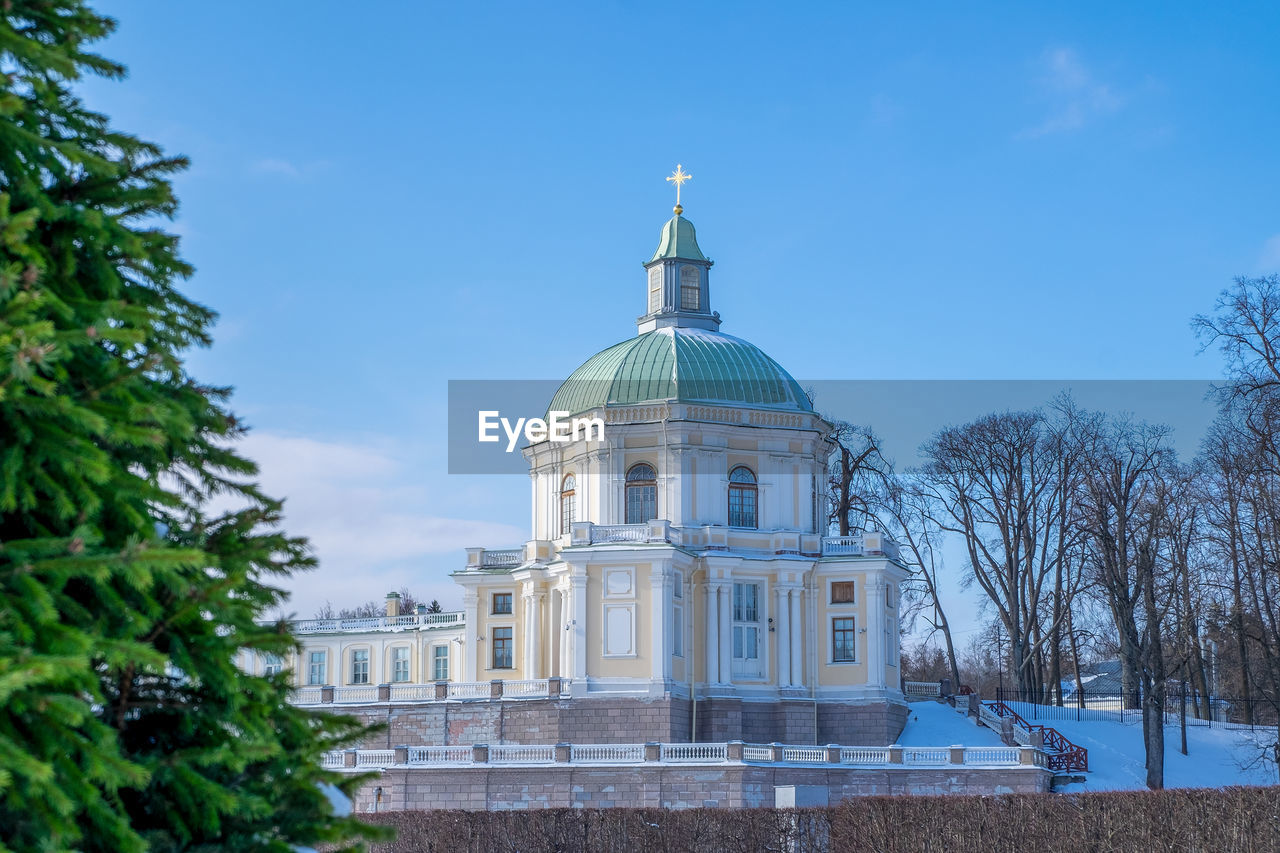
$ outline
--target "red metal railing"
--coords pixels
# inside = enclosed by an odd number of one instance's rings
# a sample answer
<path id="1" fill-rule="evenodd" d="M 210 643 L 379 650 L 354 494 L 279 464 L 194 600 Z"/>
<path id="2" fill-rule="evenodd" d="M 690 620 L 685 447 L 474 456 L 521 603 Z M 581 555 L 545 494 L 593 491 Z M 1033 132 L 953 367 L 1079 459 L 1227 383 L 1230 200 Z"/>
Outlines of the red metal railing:
<path id="1" fill-rule="evenodd" d="M 1052 727 L 1029 723 L 1016 711 L 1001 700 L 983 703 L 999 717 L 1010 716 L 1014 723 L 1029 732 L 1037 731 L 1041 733 L 1043 747 L 1046 753 L 1049 770 L 1088 772 L 1088 752 L 1086 748 L 1076 745 Z"/>

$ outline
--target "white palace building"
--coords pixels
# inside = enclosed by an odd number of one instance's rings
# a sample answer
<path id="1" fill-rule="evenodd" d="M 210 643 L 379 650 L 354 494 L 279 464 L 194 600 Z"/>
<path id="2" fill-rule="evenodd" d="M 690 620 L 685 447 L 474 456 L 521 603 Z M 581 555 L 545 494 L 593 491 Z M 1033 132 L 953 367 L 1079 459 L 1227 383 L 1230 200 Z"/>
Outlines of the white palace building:
<path id="1" fill-rule="evenodd" d="M 645 308 L 635 335 L 590 357 L 559 388 L 547 410 L 603 418 L 603 440 L 533 444 L 525 449 L 533 496 L 531 538 L 518 548 L 472 548 L 453 578 L 463 589 L 463 611 L 442 614 L 400 613 L 396 595 L 388 596 L 386 615 L 367 619 L 299 621 L 293 626 L 302 643 L 294 660 L 243 660 L 248 669 L 287 666 L 297 680 L 296 702 L 355 713 L 392 725 L 378 742 L 441 745 L 746 741 L 796 743 L 893 744 L 907 717 L 899 670 L 899 587 L 908 574 L 894 543 L 879 533 L 828 536 L 827 466 L 832 430 L 794 379 L 774 360 L 747 341 L 721 332 L 721 317 L 712 310 L 711 265 L 678 203 L 639 282 Z"/>

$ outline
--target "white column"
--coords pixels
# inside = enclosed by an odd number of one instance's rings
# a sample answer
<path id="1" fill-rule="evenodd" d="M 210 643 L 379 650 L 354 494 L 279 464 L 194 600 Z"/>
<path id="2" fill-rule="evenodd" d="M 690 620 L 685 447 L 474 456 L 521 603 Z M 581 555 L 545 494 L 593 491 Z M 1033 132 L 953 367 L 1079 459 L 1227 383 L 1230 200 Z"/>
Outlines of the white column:
<path id="1" fill-rule="evenodd" d="M 532 620 L 531 616 L 532 604 L 532 597 L 529 593 L 525 593 L 521 596 L 522 608 L 521 621 L 522 629 L 521 667 L 523 678 L 528 679 L 532 678 L 533 652 Z"/>
<path id="2" fill-rule="evenodd" d="M 462 657 L 462 681 L 473 682 L 477 680 L 477 661 L 483 644 L 479 642 L 478 609 L 478 595 L 475 589 L 465 589 L 463 598 L 465 627 L 463 633 L 463 641 L 460 653 Z"/>
<path id="3" fill-rule="evenodd" d="M 718 599 L 719 591 L 717 586 L 707 582 L 704 586 L 704 599 L 706 607 L 705 680 L 707 684 L 720 684 L 719 671 L 719 654 Z"/>
<path id="4" fill-rule="evenodd" d="M 719 586 L 720 636 L 719 642 L 720 650 L 720 674 L 722 682 L 726 684 L 733 682 L 732 673 L 732 588 L 731 583 Z"/>
<path id="5" fill-rule="evenodd" d="M 650 599 L 652 612 L 650 621 L 651 643 L 651 682 L 664 684 L 670 667 L 670 656 L 668 648 L 668 637 L 667 620 L 671 609 L 669 603 L 670 576 L 665 568 L 653 567 L 650 574 Z"/>
<path id="6" fill-rule="evenodd" d="M 572 626 L 569 632 L 572 636 L 572 660 L 571 677 L 575 680 L 573 696 L 585 695 L 587 671 L 587 644 L 586 640 L 587 618 L 587 577 L 584 568 L 574 570 L 583 572 L 570 577 Z"/>
<path id="7" fill-rule="evenodd" d="M 785 587 L 776 587 L 776 594 L 777 605 L 775 609 L 777 616 L 776 634 L 777 638 L 776 667 L 776 682 L 779 687 L 788 687 L 791 683 L 791 649 L 789 600 L 790 590 Z"/>
<path id="8" fill-rule="evenodd" d="M 883 578 L 878 574 L 868 574 L 866 582 L 867 588 L 867 644 L 868 684 L 873 687 L 885 687 L 885 679 L 884 619 L 885 605 L 885 594 Z"/>
<path id="9" fill-rule="evenodd" d="M 789 625 L 791 633 L 789 642 L 791 653 L 791 686 L 803 687 L 805 679 L 804 660 L 805 646 L 801 615 L 804 592 L 803 588 L 793 588 L 790 594 L 790 610 Z M 818 654 L 817 648 L 808 650 L 808 655 L 813 656 Z"/>
<path id="10" fill-rule="evenodd" d="M 537 679 L 543 677 L 543 657 L 544 631 L 542 615 L 546 597 L 544 593 L 537 593 L 532 596 L 531 606 L 532 614 L 532 630 L 533 642 L 531 671 L 527 677 Z"/>

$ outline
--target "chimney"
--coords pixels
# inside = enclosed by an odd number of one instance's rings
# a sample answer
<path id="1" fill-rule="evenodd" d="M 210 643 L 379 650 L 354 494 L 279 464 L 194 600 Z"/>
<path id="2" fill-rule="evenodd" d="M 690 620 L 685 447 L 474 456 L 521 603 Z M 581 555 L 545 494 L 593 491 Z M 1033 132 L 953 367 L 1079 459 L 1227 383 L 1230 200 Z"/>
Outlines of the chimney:
<path id="1" fill-rule="evenodd" d="M 389 592 L 386 597 L 386 617 L 396 617 L 400 615 L 400 595 L 396 592 Z"/>

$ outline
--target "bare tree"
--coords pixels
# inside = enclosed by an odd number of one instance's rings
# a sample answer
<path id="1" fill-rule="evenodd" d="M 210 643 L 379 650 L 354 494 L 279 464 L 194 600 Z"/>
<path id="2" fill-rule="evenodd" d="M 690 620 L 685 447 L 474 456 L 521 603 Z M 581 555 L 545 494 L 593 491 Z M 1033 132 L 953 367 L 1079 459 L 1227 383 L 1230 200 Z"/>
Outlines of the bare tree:
<path id="1" fill-rule="evenodd" d="M 892 468 L 881 454 L 877 437 L 871 429 L 840 420 L 832 420 L 834 428 L 830 436 L 836 447 L 830 461 L 828 474 L 829 522 L 836 527 L 840 536 L 848 536 L 851 530 L 878 526 L 876 497 L 884 489 Z"/>
<path id="2" fill-rule="evenodd" d="M 941 529 L 961 537 L 968 557 L 967 574 L 985 592 L 1009 638 L 1009 664 L 1021 698 L 1031 701 L 1041 698 L 1045 690 L 1042 651 L 1066 616 L 1063 607 L 1052 624 L 1044 625 L 1046 595 L 1057 584 L 1065 544 L 1072 539 L 1070 503 L 1076 493 L 1063 473 L 1075 467 L 1063 456 L 1074 451 L 1059 429 L 1038 412 L 1009 412 L 986 416 L 971 423 L 941 431 L 921 449 L 927 461 L 919 473 L 921 485 L 929 490 L 930 519 Z"/>

